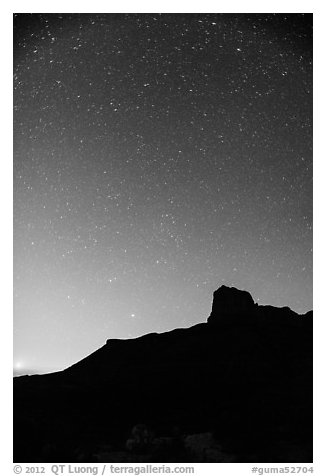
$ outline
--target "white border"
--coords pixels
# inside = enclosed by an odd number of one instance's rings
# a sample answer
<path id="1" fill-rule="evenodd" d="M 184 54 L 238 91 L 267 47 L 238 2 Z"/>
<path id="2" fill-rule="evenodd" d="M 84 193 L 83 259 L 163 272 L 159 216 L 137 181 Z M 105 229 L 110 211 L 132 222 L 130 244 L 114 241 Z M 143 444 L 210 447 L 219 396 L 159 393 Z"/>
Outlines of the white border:
<path id="1" fill-rule="evenodd" d="M 1 75 L 2 135 L 5 145 L 2 155 L 1 211 L 2 269 L 1 293 L 4 304 L 2 310 L 2 338 L 0 360 L 0 373 L 2 380 L 1 418 L 0 467 L 4 469 L 2 474 L 12 474 L 12 290 L 12 98 L 12 16 L 13 12 L 72 13 L 143 13 L 148 12 L 177 13 L 182 12 L 217 13 L 287 13 L 314 12 L 314 309 L 315 313 L 314 336 L 314 459 L 315 474 L 326 475 L 325 455 L 325 409 L 326 403 L 325 380 L 326 371 L 324 350 L 326 337 L 325 326 L 326 315 L 324 315 L 325 303 L 325 224 L 326 214 L 324 209 L 326 205 L 325 188 L 325 128 L 324 124 L 325 106 L 325 65 L 326 61 L 325 48 L 325 33 L 326 21 L 324 4 L 320 1 L 304 1 L 276 0 L 272 2 L 246 1 L 229 1 L 224 3 L 202 0 L 198 2 L 164 0 L 153 2 L 136 1 L 122 2 L 99 1 L 83 2 L 58 0 L 54 3 L 35 1 L 14 1 L 2 8 L 2 18 L 1 39 L 2 57 Z M 197 475 L 208 474 L 251 474 L 251 468 L 254 464 L 236 464 L 203 465 L 195 464 Z M 260 467 L 284 467 L 288 464 L 256 464 Z"/>

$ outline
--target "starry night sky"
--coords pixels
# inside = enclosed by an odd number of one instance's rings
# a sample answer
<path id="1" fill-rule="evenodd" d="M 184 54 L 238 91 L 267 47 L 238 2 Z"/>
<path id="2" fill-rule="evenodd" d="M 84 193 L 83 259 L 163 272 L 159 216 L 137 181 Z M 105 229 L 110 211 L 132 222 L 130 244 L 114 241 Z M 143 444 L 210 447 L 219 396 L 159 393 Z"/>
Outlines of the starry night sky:
<path id="1" fill-rule="evenodd" d="M 205 321 L 210 312 L 213 291 L 223 284 L 248 290 L 258 303 L 290 307 L 301 314 L 312 308 L 312 15 L 305 14 L 22 14 L 14 15 L 14 334 L 15 365 L 28 369 L 46 370 L 64 368 L 102 346 L 108 338 L 126 338 L 188 326 Z"/>

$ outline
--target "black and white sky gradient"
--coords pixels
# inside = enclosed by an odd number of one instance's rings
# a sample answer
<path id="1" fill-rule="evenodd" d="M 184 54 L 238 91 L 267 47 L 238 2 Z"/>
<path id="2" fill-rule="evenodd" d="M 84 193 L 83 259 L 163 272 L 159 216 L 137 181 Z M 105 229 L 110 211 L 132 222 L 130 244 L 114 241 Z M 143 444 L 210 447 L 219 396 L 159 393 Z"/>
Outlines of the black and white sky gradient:
<path id="1" fill-rule="evenodd" d="M 258 303 L 290 307 L 301 314 L 312 308 L 312 15 L 304 14 L 15 14 L 14 19 L 14 336 L 15 365 L 31 369 L 64 368 L 104 344 L 107 338 L 128 338 L 151 332 L 160 332 L 205 321 L 210 311 L 213 291 L 223 284 L 248 290 Z"/>

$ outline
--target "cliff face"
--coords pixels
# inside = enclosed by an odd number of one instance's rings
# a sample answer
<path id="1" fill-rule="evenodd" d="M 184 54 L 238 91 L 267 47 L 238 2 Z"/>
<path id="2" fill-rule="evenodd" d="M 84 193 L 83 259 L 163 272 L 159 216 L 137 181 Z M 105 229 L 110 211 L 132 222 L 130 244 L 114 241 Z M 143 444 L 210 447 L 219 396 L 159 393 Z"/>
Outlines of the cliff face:
<path id="1" fill-rule="evenodd" d="M 208 322 L 211 323 L 217 320 L 222 315 L 229 316 L 243 314 L 241 315 L 245 316 L 256 311 L 256 306 L 252 297 L 249 292 L 245 291 L 239 290 L 233 287 L 227 287 L 223 285 L 219 289 L 214 292 L 213 299 L 212 311 L 210 317 L 208 318 Z"/>
<path id="2" fill-rule="evenodd" d="M 201 323 L 187 329 L 178 329 L 161 334 L 151 334 L 128 340 L 110 340 L 99 350 L 62 372 L 41 376 L 14 378 L 15 461 L 62 461 L 65 454 L 69 461 L 76 460 L 76 446 L 84 445 L 91 456 L 104 444 L 116 449 L 124 448 L 133 427 L 147 428 L 143 433 L 170 438 L 180 435 L 178 450 L 166 450 L 165 460 L 191 461 L 194 456 L 186 448 L 192 434 L 206 434 L 198 440 L 215 441 L 213 454 L 221 455 L 216 449 L 216 445 L 234 461 L 300 461 L 309 462 L 312 457 L 312 312 L 301 317 L 288 308 L 275 308 L 271 306 L 257 306 L 248 292 L 222 286 L 214 294 L 212 310 L 207 323 Z M 154 451 L 154 446 L 147 447 L 147 456 L 140 457 L 131 449 L 135 443 L 129 443 L 129 453 L 120 456 L 121 460 L 162 461 L 162 454 Z M 199 461 L 208 461 L 204 453 Z"/>

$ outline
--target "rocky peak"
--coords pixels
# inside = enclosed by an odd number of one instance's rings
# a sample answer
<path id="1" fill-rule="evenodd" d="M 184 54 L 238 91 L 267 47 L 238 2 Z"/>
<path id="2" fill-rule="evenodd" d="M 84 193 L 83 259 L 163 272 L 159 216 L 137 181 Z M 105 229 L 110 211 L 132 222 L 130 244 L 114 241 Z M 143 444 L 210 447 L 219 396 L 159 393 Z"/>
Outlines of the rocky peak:
<path id="1" fill-rule="evenodd" d="M 246 291 L 240 290 L 234 287 L 228 287 L 223 285 L 214 292 L 212 310 L 208 320 L 209 324 L 210 323 L 220 316 L 223 315 L 227 315 L 232 316 L 242 314 L 247 314 L 251 313 L 255 310 L 257 306 L 254 301 L 250 293 Z"/>

